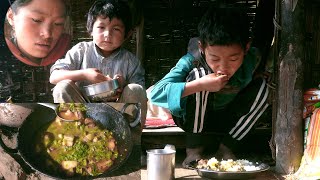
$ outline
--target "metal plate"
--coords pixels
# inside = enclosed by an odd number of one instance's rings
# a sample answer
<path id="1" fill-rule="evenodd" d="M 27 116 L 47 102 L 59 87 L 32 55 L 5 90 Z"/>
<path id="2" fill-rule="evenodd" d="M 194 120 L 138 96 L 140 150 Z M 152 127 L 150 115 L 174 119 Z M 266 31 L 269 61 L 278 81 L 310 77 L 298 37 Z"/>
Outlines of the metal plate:
<path id="1" fill-rule="evenodd" d="M 267 171 L 270 167 L 269 165 L 262 163 L 261 163 L 257 166 L 261 169 L 259 170 L 252 171 L 234 172 L 228 172 L 216 171 L 204 169 L 196 169 L 199 175 L 199 176 L 211 179 L 248 179 L 253 178 L 258 174 L 262 172 Z"/>
<path id="2" fill-rule="evenodd" d="M 199 176 L 206 178 L 213 179 L 248 179 L 253 178 L 258 174 L 262 172 L 267 171 L 270 167 L 270 166 L 264 163 L 259 163 L 255 164 L 261 169 L 259 170 L 252 171 L 234 172 L 230 172 L 216 171 L 204 169 L 200 169 L 196 168 L 198 161 L 193 161 L 188 164 L 187 164 L 185 168 L 190 169 L 196 170 Z"/>

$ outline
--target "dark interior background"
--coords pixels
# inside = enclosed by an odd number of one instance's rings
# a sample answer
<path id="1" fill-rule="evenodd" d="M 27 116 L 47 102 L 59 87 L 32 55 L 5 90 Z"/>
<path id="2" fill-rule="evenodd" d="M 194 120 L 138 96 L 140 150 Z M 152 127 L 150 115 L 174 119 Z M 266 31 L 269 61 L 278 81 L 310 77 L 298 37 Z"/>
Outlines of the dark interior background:
<path id="1" fill-rule="evenodd" d="M 135 9 L 137 14 L 135 17 L 137 22 L 141 22 L 141 18 L 143 15 L 143 39 L 141 59 L 146 71 L 146 86 L 147 88 L 159 80 L 173 67 L 180 57 L 186 53 L 188 41 L 192 37 L 197 36 L 197 25 L 202 15 L 211 3 L 218 5 L 223 3 L 229 6 L 236 6 L 240 8 L 247 8 L 248 15 L 251 20 L 251 27 L 255 37 L 255 45 L 262 48 L 266 59 L 272 37 L 273 31 L 273 24 L 272 19 L 274 11 L 274 1 L 264 0 L 180 0 L 138 0 L 134 3 L 139 6 Z M 1 1 L 0 58 L 0 102 L 4 102 L 8 97 L 12 97 L 12 102 L 53 102 L 51 90 L 54 86 L 48 82 L 50 66 L 46 67 L 34 67 L 23 64 L 13 56 L 6 46 L 3 35 L 3 26 L 5 14 L 9 6 L 8 0 Z M 318 51 L 320 47 L 319 38 L 320 40 L 319 29 L 320 25 L 319 10 L 319 1 L 307 1 L 309 2 L 306 6 L 307 17 L 306 54 L 306 78 L 305 87 L 310 87 L 317 86 L 320 75 L 320 57 Z M 90 0 L 72 0 L 72 9 L 73 37 L 72 46 L 81 41 L 91 41 L 87 33 L 85 27 L 86 19 L 85 15 L 93 2 Z M 136 41 L 136 31 L 131 38 L 124 46 L 135 53 L 137 48 Z"/>

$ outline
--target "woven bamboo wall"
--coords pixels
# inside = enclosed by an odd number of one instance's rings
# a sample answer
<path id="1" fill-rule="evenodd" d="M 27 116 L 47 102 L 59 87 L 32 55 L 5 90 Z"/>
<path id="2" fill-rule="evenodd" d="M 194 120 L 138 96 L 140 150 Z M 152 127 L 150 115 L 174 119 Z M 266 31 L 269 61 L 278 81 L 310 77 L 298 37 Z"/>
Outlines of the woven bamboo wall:
<path id="1" fill-rule="evenodd" d="M 144 17 L 145 21 L 144 28 L 145 35 L 144 44 L 145 52 L 143 61 L 146 72 L 146 88 L 152 85 L 162 78 L 176 63 L 187 51 L 187 45 L 190 38 L 197 36 L 197 26 L 201 17 L 208 7 L 210 3 L 214 3 L 214 1 L 206 0 L 154 0 L 148 1 L 144 4 Z M 251 27 L 254 28 L 254 22 L 255 10 L 257 6 L 257 0 L 246 1 L 234 0 L 230 0 L 228 1 L 216 1 L 216 4 L 223 3 L 229 6 L 243 7 L 247 8 L 248 15 L 251 21 Z"/>
<path id="2" fill-rule="evenodd" d="M 229 5 L 234 4 L 249 7 L 248 14 L 251 18 L 252 22 L 252 27 L 254 27 L 254 16 L 257 0 L 249 0 L 245 1 L 233 0 L 216 1 L 210 0 L 142 0 L 141 4 L 144 15 L 144 44 L 143 42 L 144 54 L 142 60 L 144 66 L 146 70 L 146 86 L 148 87 L 156 82 L 160 79 L 173 67 L 180 57 L 186 53 L 187 43 L 191 37 L 197 36 L 197 32 L 196 28 L 200 18 L 210 3 L 219 2 L 223 2 Z M 7 97 L 12 96 L 14 102 L 53 102 L 51 90 L 54 86 L 48 82 L 49 78 L 49 72 L 50 66 L 46 67 L 33 67 L 25 65 L 16 59 L 11 53 L 6 46 L 3 36 L 0 40 L 0 102 L 5 100 Z M 91 40 L 85 29 L 86 20 L 85 16 L 92 3 L 92 0 L 72 0 L 72 18 L 73 38 L 71 46 L 81 41 Z M 135 33 L 130 40 L 124 46 L 134 53 L 136 52 L 136 37 Z"/>

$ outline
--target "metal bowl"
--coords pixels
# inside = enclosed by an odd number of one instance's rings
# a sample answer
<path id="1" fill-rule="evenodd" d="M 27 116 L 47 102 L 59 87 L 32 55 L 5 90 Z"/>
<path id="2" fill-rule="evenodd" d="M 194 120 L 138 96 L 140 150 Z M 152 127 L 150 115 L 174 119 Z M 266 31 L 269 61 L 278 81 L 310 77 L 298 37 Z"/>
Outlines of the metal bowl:
<path id="1" fill-rule="evenodd" d="M 119 83 L 117 79 L 114 79 L 90 85 L 87 86 L 84 86 L 84 90 L 89 99 L 93 101 L 107 101 L 108 99 L 116 94 L 116 91 L 119 87 Z"/>

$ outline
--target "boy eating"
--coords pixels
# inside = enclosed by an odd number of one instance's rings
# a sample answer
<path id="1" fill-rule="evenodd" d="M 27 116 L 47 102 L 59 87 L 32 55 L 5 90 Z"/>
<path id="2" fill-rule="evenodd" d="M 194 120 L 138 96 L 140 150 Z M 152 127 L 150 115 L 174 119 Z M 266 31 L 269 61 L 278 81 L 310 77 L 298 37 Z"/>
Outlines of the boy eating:
<path id="1" fill-rule="evenodd" d="M 268 95 L 268 88 L 264 79 L 254 79 L 253 75 L 259 63 L 259 58 L 257 49 L 250 47 L 250 38 L 248 18 L 246 14 L 238 9 L 230 8 L 210 8 L 208 12 L 203 16 L 198 26 L 199 37 L 193 39 L 189 42 L 188 53 L 180 59 L 167 75 L 158 82 L 147 96 L 153 104 L 169 109 L 177 125 L 183 129 L 186 133 L 186 152 L 187 156 L 183 162 L 183 166 L 187 165 L 192 161 L 203 158 L 205 148 L 207 148 L 215 153 L 216 158 L 221 158 L 225 159 L 234 158 L 233 150 L 237 144 L 247 136 L 252 128 L 256 123 L 258 119 L 268 106 L 266 99 Z"/>

